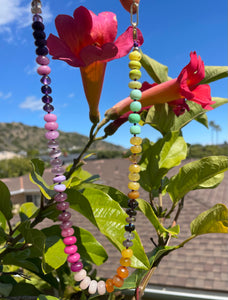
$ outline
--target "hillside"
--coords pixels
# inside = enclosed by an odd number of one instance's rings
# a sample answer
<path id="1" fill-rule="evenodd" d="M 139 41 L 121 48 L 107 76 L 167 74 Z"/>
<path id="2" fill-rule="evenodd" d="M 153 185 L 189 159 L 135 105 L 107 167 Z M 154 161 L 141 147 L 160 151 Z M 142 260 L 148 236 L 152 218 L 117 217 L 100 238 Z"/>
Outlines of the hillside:
<path id="1" fill-rule="evenodd" d="M 30 126 L 19 123 L 14 122 L 12 123 L 0 123 L 0 151 L 11 151 L 17 153 L 21 151 L 26 151 L 35 149 L 42 153 L 46 152 L 47 148 L 47 141 L 44 136 L 46 131 L 45 129 L 34 126 Z M 58 139 L 62 149 L 67 151 L 71 150 L 78 151 L 87 143 L 88 139 L 86 136 L 81 135 L 77 133 L 71 133 L 60 131 L 60 136 Z M 122 151 L 125 149 L 123 147 L 115 145 L 102 141 L 96 141 L 92 146 L 90 150 L 97 151 Z"/>

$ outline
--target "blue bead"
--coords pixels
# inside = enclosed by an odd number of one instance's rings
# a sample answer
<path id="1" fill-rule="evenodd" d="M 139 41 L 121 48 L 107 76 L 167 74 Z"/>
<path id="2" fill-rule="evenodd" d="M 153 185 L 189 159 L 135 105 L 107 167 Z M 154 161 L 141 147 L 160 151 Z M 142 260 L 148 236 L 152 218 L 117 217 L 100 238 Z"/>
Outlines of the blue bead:
<path id="1" fill-rule="evenodd" d="M 138 123 L 141 119 L 140 115 L 137 113 L 133 113 L 129 115 L 128 119 L 130 123 Z"/>
<path id="2" fill-rule="evenodd" d="M 140 134 L 141 132 L 141 127 L 138 125 L 134 125 L 130 127 L 130 133 L 133 134 Z"/>
<path id="3" fill-rule="evenodd" d="M 130 105 L 130 110 L 134 112 L 137 112 L 141 110 L 142 106 L 140 102 L 138 101 L 133 101 Z"/>
<path id="4" fill-rule="evenodd" d="M 131 91 L 130 94 L 130 98 L 134 100 L 139 100 L 141 98 L 142 94 L 142 92 L 140 90 L 136 89 L 135 89 Z"/>

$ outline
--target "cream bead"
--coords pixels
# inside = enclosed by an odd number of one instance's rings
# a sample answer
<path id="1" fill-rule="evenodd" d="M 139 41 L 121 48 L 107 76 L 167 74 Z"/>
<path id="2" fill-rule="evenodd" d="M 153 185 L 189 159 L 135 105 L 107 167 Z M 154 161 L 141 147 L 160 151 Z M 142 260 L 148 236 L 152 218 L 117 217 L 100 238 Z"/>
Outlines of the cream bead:
<path id="1" fill-rule="evenodd" d="M 80 286 L 80 288 L 83 290 L 87 289 L 90 284 L 91 280 L 89 276 L 87 276 L 81 281 Z"/>
<path id="2" fill-rule="evenodd" d="M 89 288 L 88 290 L 89 294 L 95 294 L 97 290 L 97 286 L 98 284 L 96 280 L 92 280 L 90 283 Z"/>
<path id="3" fill-rule="evenodd" d="M 74 277 L 75 281 L 82 281 L 87 275 L 87 274 L 86 270 L 82 269 L 80 271 L 75 273 Z"/>
<path id="4" fill-rule="evenodd" d="M 99 296 L 100 295 L 104 295 L 106 293 L 106 289 L 105 282 L 103 280 L 99 280 L 101 281 L 98 281 L 97 288 Z"/>

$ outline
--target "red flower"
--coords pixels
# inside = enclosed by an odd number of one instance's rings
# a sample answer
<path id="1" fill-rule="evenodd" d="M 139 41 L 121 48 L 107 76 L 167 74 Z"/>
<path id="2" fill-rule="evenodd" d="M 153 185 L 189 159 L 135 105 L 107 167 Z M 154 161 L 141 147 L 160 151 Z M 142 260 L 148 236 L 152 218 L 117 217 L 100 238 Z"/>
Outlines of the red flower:
<path id="1" fill-rule="evenodd" d="M 185 101 L 186 99 L 197 103 L 201 105 L 204 109 L 209 110 L 213 109 L 209 106 L 215 102 L 211 101 L 210 89 L 209 85 L 198 85 L 205 76 L 204 64 L 200 57 L 198 59 L 196 52 L 191 52 L 190 55 L 191 59 L 189 64 L 185 66 L 178 77 L 174 79 L 155 85 L 145 84 L 142 94 L 141 102 L 143 107 L 150 106 L 155 104 L 164 103 L 170 103 L 174 108 L 175 114 L 182 114 L 184 109 L 189 109 Z M 129 106 L 132 101 L 129 96 L 115 105 L 105 113 L 106 117 L 111 119 L 115 119 L 129 110 Z"/>
<path id="2" fill-rule="evenodd" d="M 117 33 L 117 24 L 116 15 L 111 12 L 103 12 L 96 16 L 93 12 L 88 10 L 85 7 L 81 6 L 74 11 L 73 17 L 66 15 L 58 15 L 55 22 L 59 37 L 50 34 L 47 41 L 47 45 L 49 49 L 49 53 L 54 57 L 52 58 L 62 60 L 74 67 L 80 67 L 84 89 L 90 109 L 90 118 L 92 122 L 98 122 L 99 118 L 99 113 L 98 108 L 100 96 L 102 88 L 106 65 L 108 61 L 125 56 L 131 50 L 133 43 L 133 38 L 132 27 L 129 27 L 114 43 Z M 140 46 L 143 42 L 143 38 L 140 31 L 138 31 L 138 42 Z"/>

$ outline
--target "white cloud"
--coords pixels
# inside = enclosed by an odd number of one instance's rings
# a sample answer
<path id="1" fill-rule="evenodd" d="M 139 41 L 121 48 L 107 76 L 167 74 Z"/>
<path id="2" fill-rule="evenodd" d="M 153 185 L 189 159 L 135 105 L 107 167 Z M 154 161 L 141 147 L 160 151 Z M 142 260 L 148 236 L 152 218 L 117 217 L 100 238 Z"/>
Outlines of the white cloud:
<path id="1" fill-rule="evenodd" d="M 43 105 L 42 101 L 34 96 L 30 96 L 26 97 L 25 101 L 21 103 L 20 103 L 19 107 L 23 109 L 28 109 L 32 111 L 35 111 L 42 110 Z"/>
<path id="2" fill-rule="evenodd" d="M 12 93 L 10 92 L 6 93 L 6 94 L 0 91 L 0 99 L 1 99 L 5 100 L 10 98 L 12 95 Z"/>
<path id="3" fill-rule="evenodd" d="M 39 65 L 35 63 L 36 64 L 32 67 L 29 65 L 26 66 L 25 69 L 24 69 L 27 75 L 32 75 L 36 73 L 37 73 L 37 69 Z"/>
<path id="4" fill-rule="evenodd" d="M 76 95 L 74 93 L 70 93 L 68 96 L 68 98 L 72 98 Z"/>

